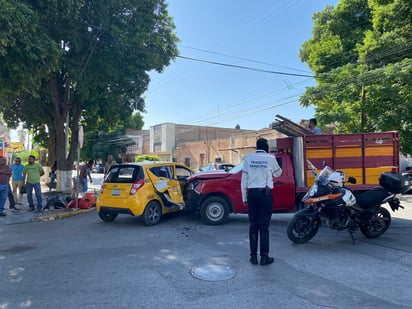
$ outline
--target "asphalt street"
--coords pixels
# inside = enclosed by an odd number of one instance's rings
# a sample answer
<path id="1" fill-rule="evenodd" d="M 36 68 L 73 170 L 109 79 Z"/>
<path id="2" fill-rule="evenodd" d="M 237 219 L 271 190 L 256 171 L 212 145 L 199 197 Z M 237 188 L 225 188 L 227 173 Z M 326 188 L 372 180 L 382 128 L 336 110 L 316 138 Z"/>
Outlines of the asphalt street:
<path id="1" fill-rule="evenodd" d="M 224 308 L 412 308 L 412 195 L 406 195 L 402 200 L 407 209 L 394 213 L 391 228 L 378 239 L 367 239 L 359 234 L 359 244 L 353 246 L 348 233 L 335 231 L 322 227 L 314 239 L 304 245 L 293 245 L 286 237 L 286 225 L 292 214 L 273 215 L 271 227 L 271 253 L 277 258 L 274 264 L 267 266 L 253 266 L 248 261 L 248 221 L 246 215 L 232 215 L 228 224 L 221 226 L 205 226 L 196 215 L 180 214 L 164 217 L 159 225 L 146 227 L 140 219 L 122 215 L 113 223 L 102 222 L 94 212 L 59 220 L 0 226 L 0 308 Z M 191 275 L 192 270 L 205 265 L 214 266 L 231 266 L 236 275 L 231 279 L 218 281 L 199 280 Z"/>

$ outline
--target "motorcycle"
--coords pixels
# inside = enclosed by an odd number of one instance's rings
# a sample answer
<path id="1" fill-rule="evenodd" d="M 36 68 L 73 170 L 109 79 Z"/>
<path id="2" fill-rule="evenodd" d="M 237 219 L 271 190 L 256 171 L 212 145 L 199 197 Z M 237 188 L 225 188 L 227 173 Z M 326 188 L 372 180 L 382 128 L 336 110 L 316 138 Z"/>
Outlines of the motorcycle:
<path id="1" fill-rule="evenodd" d="M 315 182 L 302 199 L 302 203 L 306 207 L 297 212 L 289 222 L 287 228 L 287 234 L 289 239 L 293 242 L 299 244 L 308 242 L 317 234 L 323 218 L 329 228 L 337 230 L 348 230 L 351 236 L 354 245 L 357 241 L 356 232 L 360 230 L 362 234 L 369 238 L 375 238 L 385 233 L 391 223 L 391 216 L 388 210 L 381 205 L 388 203 L 393 212 L 404 207 L 400 205 L 399 195 L 407 191 L 411 187 L 411 182 L 401 175 L 392 173 L 382 173 L 379 179 L 380 186 L 357 194 L 345 186 L 345 174 L 339 171 L 335 171 L 326 165 L 317 176 L 316 174 Z M 348 182 L 353 184 L 357 183 L 355 177 L 349 177 Z"/>

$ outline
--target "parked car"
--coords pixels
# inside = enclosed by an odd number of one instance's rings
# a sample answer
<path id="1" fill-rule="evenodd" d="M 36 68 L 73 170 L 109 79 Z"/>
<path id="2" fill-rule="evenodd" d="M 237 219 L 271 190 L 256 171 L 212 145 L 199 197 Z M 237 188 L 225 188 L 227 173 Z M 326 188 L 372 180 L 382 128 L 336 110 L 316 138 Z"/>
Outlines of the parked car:
<path id="1" fill-rule="evenodd" d="M 104 164 L 100 163 L 96 163 L 93 167 L 92 169 L 92 173 L 104 173 Z"/>
<path id="2" fill-rule="evenodd" d="M 109 170 L 100 190 L 96 203 L 96 207 L 100 218 L 104 221 L 114 221 L 119 214 L 128 214 L 133 216 L 142 217 L 145 224 L 149 226 L 159 223 L 162 215 L 168 213 L 176 212 L 182 210 L 184 205 L 183 188 L 188 177 L 194 173 L 191 169 L 182 164 L 167 162 L 162 163 L 150 161 L 143 162 L 114 165 Z"/>
<path id="3" fill-rule="evenodd" d="M 227 172 L 235 166 L 234 164 L 228 163 L 210 163 L 203 166 L 198 170 L 202 172 L 217 171 L 218 169 L 218 171 L 222 170 Z"/>

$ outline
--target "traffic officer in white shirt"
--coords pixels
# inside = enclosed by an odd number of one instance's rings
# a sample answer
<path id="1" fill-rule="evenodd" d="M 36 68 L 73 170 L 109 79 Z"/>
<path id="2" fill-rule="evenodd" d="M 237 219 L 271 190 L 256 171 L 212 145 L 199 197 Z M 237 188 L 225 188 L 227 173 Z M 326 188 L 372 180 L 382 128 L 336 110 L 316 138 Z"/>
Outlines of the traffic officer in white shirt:
<path id="1" fill-rule="evenodd" d="M 244 160 L 241 182 L 242 200 L 248 207 L 248 213 L 250 225 L 249 230 L 250 252 L 250 262 L 254 265 L 258 264 L 257 256 L 258 242 L 260 235 L 260 257 L 261 255 L 260 265 L 267 265 L 274 262 L 274 258 L 269 256 L 269 228 L 272 212 L 272 204 L 273 198 L 272 194 L 273 186 L 273 177 L 279 177 L 283 170 L 280 168 L 274 155 L 268 153 L 269 148 L 267 139 L 259 138 L 256 143 L 256 152 L 248 155 Z"/>

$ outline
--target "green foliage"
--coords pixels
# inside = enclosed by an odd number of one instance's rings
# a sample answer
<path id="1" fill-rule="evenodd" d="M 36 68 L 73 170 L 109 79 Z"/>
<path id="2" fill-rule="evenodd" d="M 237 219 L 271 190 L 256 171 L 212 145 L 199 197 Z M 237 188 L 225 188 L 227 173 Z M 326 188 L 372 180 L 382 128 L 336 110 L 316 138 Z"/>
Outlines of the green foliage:
<path id="1" fill-rule="evenodd" d="M 85 143 L 84 147 L 81 151 L 81 160 L 88 160 L 92 159 L 105 161 L 108 155 L 113 155 L 114 158 L 118 157 L 118 155 L 126 152 L 128 146 L 135 144 L 135 141 L 127 137 L 124 127 L 118 125 L 114 130 L 110 131 L 103 130 L 95 133 L 87 133 L 85 137 Z"/>
<path id="2" fill-rule="evenodd" d="M 313 37 L 302 45 L 300 56 L 302 61 L 306 62 L 315 73 L 318 86 L 308 88 L 301 98 L 301 104 L 305 106 L 316 105 L 316 116 L 321 123 L 334 123 L 340 133 L 396 130 L 400 132 L 402 152 L 407 153 L 412 152 L 412 88 L 412 33 L 411 29 L 412 11 L 412 2 L 407 0 L 341 0 L 335 8 L 329 6 L 314 15 Z"/>
<path id="3" fill-rule="evenodd" d="M 127 0 L 123 1 L 101 0 L 73 0 L 51 1 L 38 0 L 12 1 L 0 0 L 0 25 L 1 29 L 0 38 L 0 110 L 9 126 L 15 126 L 20 122 L 35 132 L 42 132 L 38 129 L 47 124 L 49 137 L 48 144 L 50 162 L 57 160 L 58 169 L 71 169 L 73 161 L 76 157 L 78 129 L 79 120 L 84 117 L 90 131 L 99 131 L 99 125 L 103 123 L 110 129 L 121 123 L 128 122 L 133 111 L 144 111 L 145 103 L 142 95 L 147 90 L 150 80 L 148 72 L 154 70 L 161 72 L 177 55 L 175 28 L 171 17 L 169 17 L 165 0 Z M 66 139 L 65 122 L 68 118 L 70 144 L 68 158 L 65 153 Z M 140 127 L 138 115 L 130 119 L 132 127 Z"/>
<path id="4" fill-rule="evenodd" d="M 37 151 L 33 150 L 31 151 L 24 151 L 17 153 L 13 155 L 13 160 L 16 157 L 20 157 L 22 160 L 22 164 L 24 164 L 28 163 L 28 158 L 30 155 L 34 155 L 36 158 L 37 160 L 39 157 L 39 155 Z"/>
<path id="5" fill-rule="evenodd" d="M 140 112 L 136 112 L 131 115 L 130 116 L 128 120 L 126 121 L 125 126 L 128 129 L 140 130 L 142 129 L 144 125 L 143 117 Z"/>
<path id="6" fill-rule="evenodd" d="M 39 23 L 39 16 L 34 12 L 30 6 L 22 1 L 14 1 L 0 0 L 0 36 L 0 112 L 3 113 L 8 126 L 12 128 L 17 128 L 22 113 L 27 110 L 20 105 L 21 101 L 19 98 L 25 95 L 29 95 L 33 98 L 39 98 L 38 90 L 41 86 L 41 80 L 52 70 L 56 68 L 57 58 L 60 52 L 51 38 L 46 35 Z"/>
<path id="7" fill-rule="evenodd" d="M 135 162 L 149 161 L 160 161 L 160 158 L 158 156 L 152 155 L 139 155 L 135 157 Z"/>

